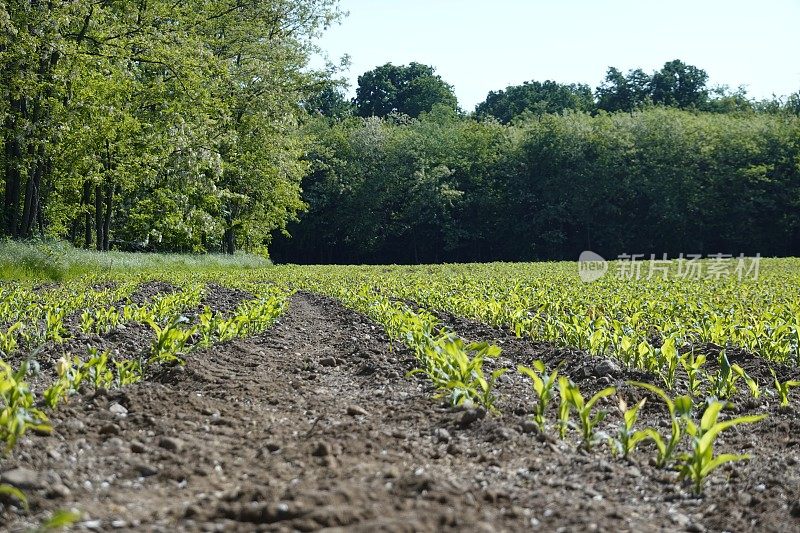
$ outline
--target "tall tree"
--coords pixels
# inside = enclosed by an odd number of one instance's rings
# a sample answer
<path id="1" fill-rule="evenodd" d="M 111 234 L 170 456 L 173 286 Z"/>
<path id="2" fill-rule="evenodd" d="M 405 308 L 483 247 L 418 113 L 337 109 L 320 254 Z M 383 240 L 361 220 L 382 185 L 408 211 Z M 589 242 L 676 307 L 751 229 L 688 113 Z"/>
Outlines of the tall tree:
<path id="1" fill-rule="evenodd" d="M 631 70 L 625 75 L 615 67 L 609 67 L 603 83 L 596 89 L 597 107 L 610 112 L 621 111 L 630 112 L 648 102 L 650 98 L 652 78 L 640 69 Z"/>
<path id="2" fill-rule="evenodd" d="M 397 112 L 416 118 L 422 113 L 429 112 L 437 105 L 442 105 L 453 109 L 457 108 L 457 100 L 451 86 L 435 73 L 433 67 L 414 62 L 407 65 L 397 66 L 387 63 L 359 76 L 355 102 L 358 115 L 364 117 L 376 116 L 383 117 L 393 112 Z"/>
<path id="3" fill-rule="evenodd" d="M 706 87 L 708 76 L 704 70 L 676 59 L 665 63 L 662 69 L 653 74 L 651 85 L 651 94 L 654 103 L 682 108 L 698 108 L 705 103 L 708 97 L 708 91 Z"/>
<path id="4" fill-rule="evenodd" d="M 566 110 L 591 111 L 594 107 L 594 101 L 591 89 L 585 84 L 561 84 L 548 80 L 544 82 L 533 81 L 514 86 L 510 86 L 503 90 L 490 92 L 485 101 L 478 104 L 476 108 L 476 114 L 483 117 L 491 116 L 504 123 L 508 123 L 524 113 L 531 113 L 539 115 L 546 113 L 560 113 Z"/>
<path id="5" fill-rule="evenodd" d="M 283 227 L 303 205 L 299 197 L 299 181 L 307 166 L 303 159 L 305 141 L 297 122 L 304 113 L 300 103 L 327 80 L 328 73 L 306 69 L 316 35 L 339 16 L 335 0 L 195 0 L 124 2 L 18 0 L 0 5 L 0 118 L 3 122 L 3 193 L 2 232 L 13 237 L 29 237 L 36 231 L 62 237 L 102 250 L 110 249 L 116 238 L 157 249 L 208 250 L 224 248 L 231 253 L 240 245 L 256 248 L 268 243 L 271 230 Z"/>

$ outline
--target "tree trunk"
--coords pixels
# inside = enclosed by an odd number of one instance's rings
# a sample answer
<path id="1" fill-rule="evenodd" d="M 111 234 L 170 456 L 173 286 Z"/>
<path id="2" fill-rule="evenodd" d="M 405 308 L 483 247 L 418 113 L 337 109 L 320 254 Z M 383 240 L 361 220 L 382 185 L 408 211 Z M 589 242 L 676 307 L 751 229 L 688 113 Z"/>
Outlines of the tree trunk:
<path id="1" fill-rule="evenodd" d="M 34 177 L 35 171 L 30 171 L 26 183 L 23 207 L 22 220 L 18 227 L 15 235 L 23 238 L 27 237 L 26 229 L 29 222 L 31 214 L 32 200 L 35 193 L 34 191 L 35 187 Z"/>
<path id="2" fill-rule="evenodd" d="M 113 200 L 116 186 L 113 184 L 109 184 L 106 190 L 105 207 L 105 212 L 103 224 L 103 245 L 102 247 L 104 251 L 110 251 L 110 227 L 113 210 Z"/>
<path id="3" fill-rule="evenodd" d="M 4 230 L 6 234 L 12 237 L 16 237 L 17 233 L 18 208 L 20 193 L 20 184 L 21 178 L 18 165 L 19 161 L 19 143 L 14 139 L 9 139 L 6 143 L 5 193 L 4 198 Z M 13 137 L 13 132 L 8 135 Z"/>
<path id="4" fill-rule="evenodd" d="M 84 245 L 86 249 L 90 249 L 92 242 L 92 231 L 91 214 L 89 207 L 91 200 L 91 182 L 87 180 L 83 185 L 83 194 L 81 204 L 85 210 L 84 215 Z"/>
<path id="5" fill-rule="evenodd" d="M 28 238 L 32 236 L 34 225 L 39 214 L 41 198 L 40 193 L 41 183 L 46 163 L 45 160 L 45 149 L 44 144 L 40 144 L 35 153 L 35 158 L 26 189 L 22 222 L 19 235 L 24 238 Z"/>
<path id="6" fill-rule="evenodd" d="M 223 241 L 223 248 L 225 253 L 232 255 L 235 253 L 235 231 L 233 227 L 229 226 L 225 231 Z"/>
<path id="7" fill-rule="evenodd" d="M 95 220 L 96 250 L 102 251 L 103 243 L 103 191 L 101 185 L 97 184 L 95 187 Z"/>
<path id="8" fill-rule="evenodd" d="M 3 212 L 3 218 L 4 232 L 13 238 L 17 237 L 20 193 L 21 189 L 21 178 L 22 148 L 16 133 L 16 118 L 21 116 L 23 109 L 22 100 L 16 99 L 10 102 L 10 112 L 7 117 L 5 127 L 5 188 Z"/>

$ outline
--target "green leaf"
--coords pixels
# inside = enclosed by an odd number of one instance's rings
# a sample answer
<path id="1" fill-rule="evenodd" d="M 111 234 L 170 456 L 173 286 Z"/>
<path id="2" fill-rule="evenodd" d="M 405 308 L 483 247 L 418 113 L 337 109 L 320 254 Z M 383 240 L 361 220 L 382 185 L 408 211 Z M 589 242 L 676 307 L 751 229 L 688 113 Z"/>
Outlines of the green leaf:
<path id="1" fill-rule="evenodd" d="M 20 502 L 23 506 L 26 511 L 29 509 L 28 505 L 28 501 L 27 497 L 24 492 L 17 488 L 13 486 L 6 484 L 0 484 L 0 494 L 12 497 Z"/>

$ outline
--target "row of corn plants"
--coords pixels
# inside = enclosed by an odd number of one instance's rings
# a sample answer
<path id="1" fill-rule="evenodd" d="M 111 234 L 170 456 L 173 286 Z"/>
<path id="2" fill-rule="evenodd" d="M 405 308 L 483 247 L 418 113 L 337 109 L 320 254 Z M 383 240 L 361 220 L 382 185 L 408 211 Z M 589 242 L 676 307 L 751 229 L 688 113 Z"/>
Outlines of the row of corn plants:
<path id="1" fill-rule="evenodd" d="M 521 367 L 517 370 L 531 379 L 538 398 L 533 421 L 544 432 L 551 398 L 559 397 L 557 432 L 563 439 L 571 429 L 579 433 L 582 446 L 589 449 L 601 441 L 608 442 L 612 455 L 626 459 L 641 442 L 652 441 L 658 466 L 674 468 L 700 493 L 704 480 L 720 465 L 748 458 L 744 455 L 715 454 L 714 443 L 719 434 L 730 427 L 762 421 L 765 414 L 725 419 L 720 413 L 739 390 L 747 390 L 755 399 L 766 393 L 779 397 L 782 406 L 789 405 L 789 391 L 800 384 L 799 380 L 780 381 L 773 371 L 774 384 L 760 384 L 736 364 L 729 363 L 728 350 L 745 345 L 725 341 L 718 344 L 671 324 L 657 329 L 642 310 L 603 329 L 608 320 L 602 313 L 603 302 L 594 302 L 595 308 L 580 313 L 574 302 L 539 306 L 537 314 L 524 296 L 528 290 L 522 282 L 497 281 L 485 272 L 455 275 L 450 270 L 486 268 L 481 265 L 415 268 L 362 267 L 353 270 L 339 267 L 313 267 L 283 274 L 303 288 L 330 295 L 382 324 L 391 338 L 404 341 L 416 353 L 420 368 L 413 372 L 428 375 L 441 396 L 448 396 L 454 405 L 467 401 L 482 403 L 479 386 L 465 394 L 463 380 L 446 377 L 450 366 L 442 360 L 463 361 L 457 368 L 468 369 L 470 358 L 449 354 L 439 339 L 457 340 L 455 333 L 441 327 L 436 317 L 423 308 L 445 311 L 511 329 L 519 336 L 527 336 L 564 346 L 577 347 L 594 355 L 614 357 L 627 365 L 657 373 L 667 391 L 653 384 L 633 383 L 662 400 L 671 418 L 672 433 L 665 436 L 652 427 L 636 428 L 641 401 L 630 408 L 620 399 L 617 408 L 621 424 L 611 431 L 598 430 L 607 413 L 598 408 L 602 399 L 617 394 L 615 386 L 605 389 L 586 399 L 573 381 L 555 371 L 547 373 L 540 361 L 531 368 Z M 671 399 L 668 392 L 675 388 L 679 368 L 687 382 L 688 394 Z M 474 358 L 479 364 L 500 351 L 484 345 Z M 471 375 L 479 375 L 491 393 L 493 381 L 507 369 L 498 369 L 486 380 L 481 369 Z M 716 345 L 715 365 L 711 371 L 704 342 Z M 550 325 L 548 334 L 529 326 L 538 320 Z M 555 290 L 548 292 L 555 302 L 564 295 Z M 492 393 L 487 403 L 494 409 L 497 400 Z M 791 359 L 766 357 L 777 362 L 792 363 Z M 608 330 L 617 336 L 606 342 Z M 463 344 L 451 351 L 463 352 Z M 492 292 L 489 283 L 498 284 Z"/>
<path id="2" fill-rule="evenodd" d="M 657 374 L 666 390 L 674 390 L 679 378 L 689 381 L 689 392 L 695 396 L 712 396 L 725 401 L 740 388 L 746 388 L 757 399 L 764 392 L 786 402 L 786 389 L 796 386 L 798 379 L 760 383 L 749 377 L 739 365 L 729 363 L 728 353 L 735 348 L 754 354 L 772 363 L 796 368 L 800 355 L 800 276 L 796 260 L 767 260 L 759 280 L 632 280 L 609 277 L 591 284 L 581 283 L 574 263 L 465 265 L 413 267 L 359 267 L 356 271 L 337 267 L 311 267 L 311 275 L 334 278 L 373 287 L 383 295 L 415 303 L 423 307 L 470 318 L 514 332 L 518 336 L 583 350 L 592 355 L 614 358 L 625 366 Z M 716 364 L 713 372 L 707 363 L 713 358 Z"/>
<path id="3" fill-rule="evenodd" d="M 641 442 L 652 441 L 656 449 L 656 466 L 674 468 L 680 472 L 680 477 L 690 481 L 695 492 L 700 494 L 705 479 L 718 467 L 731 462 L 749 459 L 747 454 L 714 454 L 714 443 L 721 432 L 735 426 L 758 422 L 767 417 L 763 414 L 745 416 L 719 421 L 720 413 L 726 404 L 715 400 L 702 403 L 706 406 L 698 421 L 693 417 L 697 406 L 689 395 L 672 398 L 662 389 L 652 384 L 639 382 L 627 382 L 632 386 L 641 388 L 662 400 L 669 415 L 671 432 L 665 436 L 653 427 L 636 428 L 639 412 L 646 402 L 646 398 L 629 407 L 623 399 L 618 399 L 617 407 L 620 423 L 612 432 L 600 431 L 598 427 L 608 414 L 598 407 L 600 401 L 617 393 L 617 387 L 607 387 L 586 399 L 575 383 L 555 369 L 549 372 L 542 361 L 536 360 L 532 367 L 518 366 L 518 372 L 530 379 L 536 399 L 533 420 L 540 433 L 548 431 L 551 425 L 547 419 L 549 408 L 558 393 L 557 419 L 554 423 L 559 438 L 565 439 L 569 430 L 579 432 L 582 448 L 589 450 L 600 442 L 607 442 L 611 453 L 615 457 L 627 459 Z"/>
<path id="4" fill-rule="evenodd" d="M 238 278 L 230 281 L 249 290 L 255 295 L 253 299 L 243 302 L 228 316 L 212 311 L 207 305 L 191 319 L 186 316 L 186 310 L 197 307 L 202 298 L 205 279 L 175 279 L 181 290 L 159 295 L 145 305 L 140 306 L 123 301 L 137 285 L 125 282 L 122 289 L 91 291 L 86 280 L 84 296 L 79 296 L 73 284 L 67 293 L 61 286 L 52 290 L 60 296 L 55 300 L 37 291 L 36 309 L 59 305 L 58 309 L 75 312 L 89 301 L 95 305 L 92 312 L 94 317 L 118 310 L 119 318 L 100 326 L 87 327 L 86 310 L 82 313 L 80 330 L 104 334 L 127 322 L 146 323 L 153 331 L 153 339 L 149 348 L 136 357 L 115 359 L 109 352 L 90 347 L 84 357 L 65 352 L 55 365 L 55 375 L 51 385 L 37 397 L 27 383 L 28 376 L 39 368 L 36 358 L 43 350 L 43 346 L 34 349 L 16 334 L 30 328 L 40 314 L 33 313 L 10 325 L 0 336 L 0 438 L 8 453 L 26 431 L 49 432 L 50 424 L 44 408 L 53 409 L 85 386 L 101 389 L 126 386 L 141 381 L 151 366 L 183 364 L 191 351 L 218 343 L 263 332 L 285 311 L 290 292 L 275 285 L 267 285 L 251 280 Z M 59 350 L 58 346 L 69 334 L 62 328 L 57 336 L 51 335 L 47 340 L 52 342 L 48 349 Z M 6 303 L 30 293 L 22 289 L 14 289 L 5 293 Z M 16 369 L 5 359 L 13 355 L 20 361 Z M 71 293 L 73 300 L 61 300 Z"/>

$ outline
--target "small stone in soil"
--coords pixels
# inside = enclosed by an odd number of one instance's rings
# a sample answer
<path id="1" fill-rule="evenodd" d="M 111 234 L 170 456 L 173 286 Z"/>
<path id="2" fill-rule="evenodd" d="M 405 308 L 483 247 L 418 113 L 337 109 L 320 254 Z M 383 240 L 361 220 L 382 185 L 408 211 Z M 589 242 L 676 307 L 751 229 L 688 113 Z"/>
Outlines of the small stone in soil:
<path id="1" fill-rule="evenodd" d="M 158 443 L 159 447 L 163 448 L 167 450 L 179 453 L 183 450 L 184 444 L 182 440 L 172 437 L 162 437 Z"/>
<path id="2" fill-rule="evenodd" d="M 118 403 L 114 403 L 109 407 L 109 411 L 115 415 L 121 417 L 127 417 L 128 411 L 125 407 Z"/>
<path id="3" fill-rule="evenodd" d="M 81 421 L 74 418 L 71 418 L 66 421 L 64 425 L 68 430 L 77 432 L 85 430 L 85 424 Z"/>
<path id="4" fill-rule="evenodd" d="M 102 435 L 115 435 L 119 434 L 120 430 L 119 426 L 112 424 L 106 424 L 98 431 Z"/>
<path id="5" fill-rule="evenodd" d="M 62 484 L 55 484 L 49 488 L 45 496 L 50 499 L 60 499 L 69 497 L 72 494 L 69 488 Z"/>
<path id="6" fill-rule="evenodd" d="M 366 410 L 359 406 L 355 405 L 349 405 L 346 409 L 346 413 L 351 416 L 356 416 L 360 415 L 364 416 L 368 416 L 370 414 Z"/>
<path id="7" fill-rule="evenodd" d="M 316 457 L 323 457 L 328 456 L 331 452 L 330 447 L 327 443 L 323 442 L 319 442 L 315 447 L 313 451 L 312 450 L 312 455 Z"/>
<path id="8" fill-rule="evenodd" d="M 152 466 L 145 464 L 139 464 L 134 467 L 136 471 L 140 476 L 145 477 L 149 477 L 158 474 L 158 469 Z"/>
<path id="9" fill-rule="evenodd" d="M 27 490 L 25 489 L 32 490 L 44 488 L 44 482 L 36 471 L 23 468 L 16 468 L 5 472 L 0 477 L 0 482 L 8 484 L 20 489 Z"/>
<path id="10" fill-rule="evenodd" d="M 486 413 L 485 409 L 478 408 L 476 409 L 469 409 L 464 412 L 459 420 L 459 424 L 462 428 L 466 428 L 475 422 L 485 417 Z"/>

